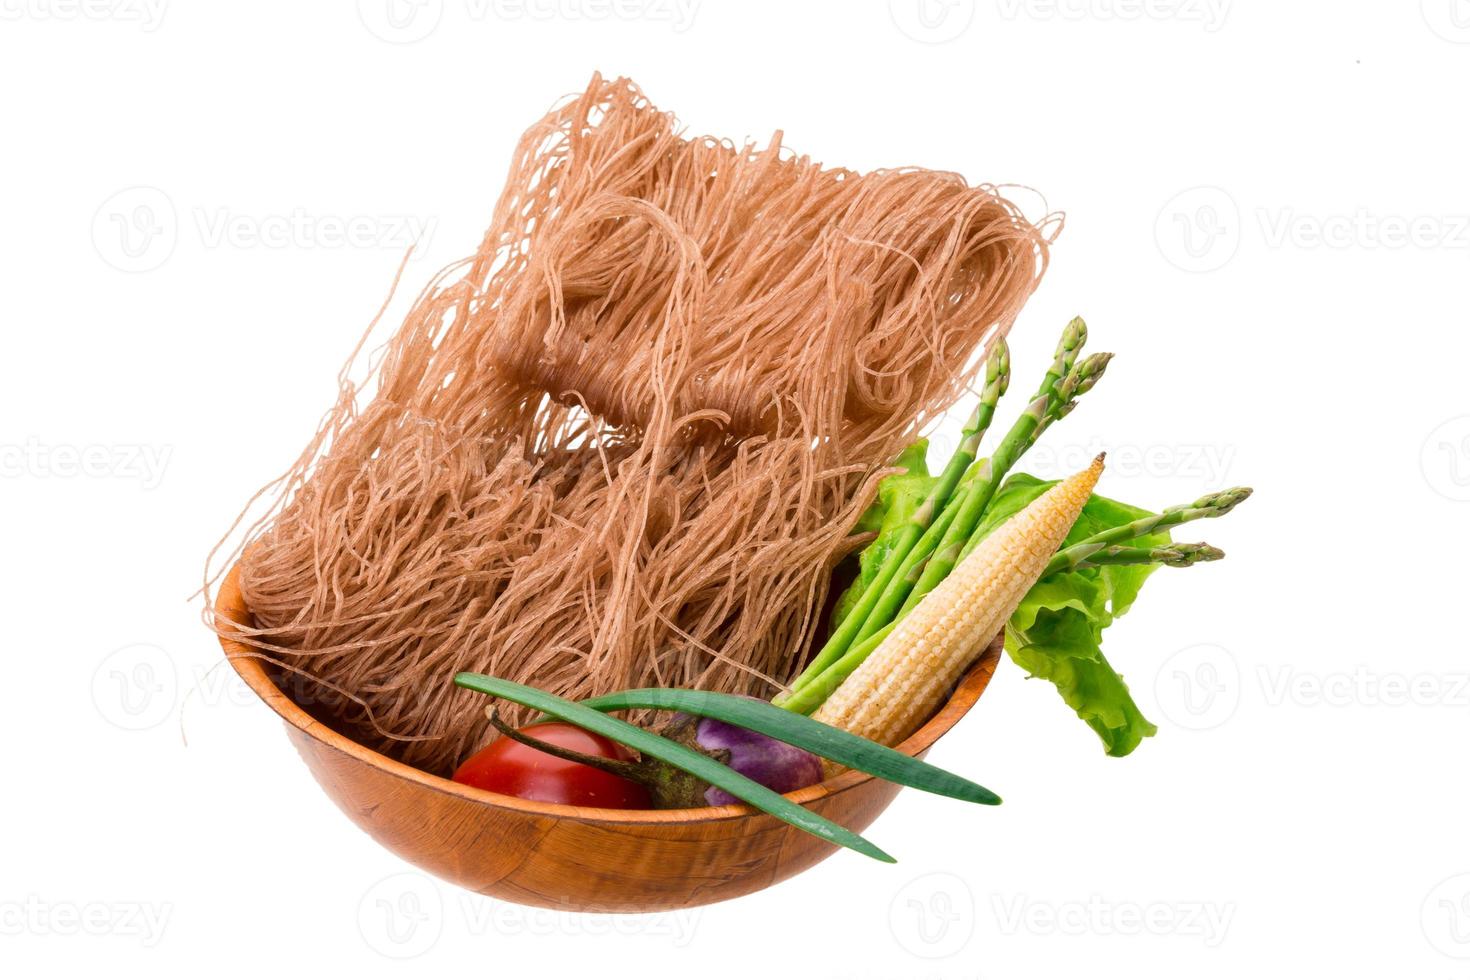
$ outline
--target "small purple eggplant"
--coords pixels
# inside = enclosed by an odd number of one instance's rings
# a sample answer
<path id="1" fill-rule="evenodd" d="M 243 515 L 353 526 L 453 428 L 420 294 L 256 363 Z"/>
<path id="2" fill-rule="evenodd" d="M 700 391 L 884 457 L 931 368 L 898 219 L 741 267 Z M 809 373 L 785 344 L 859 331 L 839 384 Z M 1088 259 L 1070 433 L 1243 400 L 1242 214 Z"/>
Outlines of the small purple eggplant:
<path id="1" fill-rule="evenodd" d="M 820 782 L 824 776 L 820 759 L 811 753 L 756 732 L 715 719 L 699 718 L 693 726 L 692 741 L 666 731 L 666 736 L 682 741 L 725 764 L 735 771 L 779 793 L 786 793 Z M 739 803 L 738 799 L 722 789 L 712 786 L 705 789 L 704 796 L 708 804 L 718 806 Z M 670 723 L 670 730 L 690 721 L 689 716 L 679 715 Z"/>
<path id="2" fill-rule="evenodd" d="M 769 789 L 782 794 L 822 781 L 823 766 L 818 756 L 765 735 L 723 721 L 677 713 L 659 734 L 705 755 Z M 661 809 L 727 805 L 742 802 L 734 796 L 677 767 L 656 759 L 646 758 L 635 761 L 606 759 L 555 746 L 506 725 L 493 710 L 489 715 L 493 726 L 503 735 L 554 756 L 589 765 L 638 782 L 647 789 L 654 806 Z"/>

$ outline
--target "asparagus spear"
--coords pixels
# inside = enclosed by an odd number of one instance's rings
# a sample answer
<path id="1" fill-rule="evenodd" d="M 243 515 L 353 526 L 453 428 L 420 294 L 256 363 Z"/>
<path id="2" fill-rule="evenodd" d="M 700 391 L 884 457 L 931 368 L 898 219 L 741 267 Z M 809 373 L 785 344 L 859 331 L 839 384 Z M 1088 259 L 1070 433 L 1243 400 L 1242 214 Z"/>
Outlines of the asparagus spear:
<path id="1" fill-rule="evenodd" d="M 1077 364 L 1076 357 L 1086 338 L 1086 325 L 1079 316 L 1069 323 L 1058 345 L 1057 356 L 1032 401 L 968 485 L 955 518 L 926 561 L 913 561 L 903 568 L 859 635 L 860 640 L 885 624 L 906 615 L 977 543 L 973 534 L 985 510 L 1010 469 L 1051 422 L 1069 412 L 1077 397 L 1091 388 L 1103 374 L 1112 354 L 1095 354 Z"/>
<path id="2" fill-rule="evenodd" d="M 984 502 L 954 557 L 942 557 L 943 564 L 930 575 L 932 582 L 907 601 L 900 612 L 902 616 L 931 588 L 948 573 L 955 563 L 969 554 L 983 538 L 978 529 L 985 510 L 1011 468 L 1019 458 L 1053 422 L 1068 415 L 1075 407 L 1077 398 L 1091 390 L 1104 373 L 1114 354 L 1104 352 L 1092 354 L 1075 365 L 1057 387 L 1057 400 L 1040 419 L 1024 443 L 1002 460 L 1003 468 L 999 469 L 985 490 Z M 999 448 L 996 455 L 1001 456 Z"/>
<path id="3" fill-rule="evenodd" d="M 1125 546 L 1120 545 L 1104 546 L 1094 549 L 1080 544 L 1058 551 L 1046 568 L 1042 577 L 1059 572 L 1068 572 L 1083 568 L 1113 565 L 1148 564 L 1159 563 L 1175 567 L 1185 567 L 1200 562 L 1219 560 L 1225 556 L 1224 552 L 1205 543 L 1174 543 L 1153 547 Z"/>
<path id="4" fill-rule="evenodd" d="M 1191 504 L 1172 506 L 1155 515 L 1151 515 L 1095 534 L 1059 552 L 1053 563 L 1056 567 L 1049 567 L 1048 574 L 1061 569 L 1066 564 L 1083 560 L 1109 546 L 1132 540 L 1174 526 L 1196 520 L 1223 516 L 1251 495 L 1253 489 L 1246 487 L 1237 487 L 1205 495 Z M 1058 564 L 1063 555 L 1072 555 L 1066 562 Z"/>
<path id="5" fill-rule="evenodd" d="M 867 657 L 878 648 L 891 632 L 896 624 L 890 622 L 871 636 L 855 642 L 843 653 L 831 661 L 826 668 L 799 686 L 793 685 L 789 691 L 773 702 L 780 707 L 801 714 L 808 714 L 820 707 Z"/>
<path id="6" fill-rule="evenodd" d="M 960 443 L 935 485 L 894 537 L 888 557 L 856 603 L 803 672 L 791 685 L 792 692 L 808 683 L 847 652 L 905 558 L 926 533 L 940 524 L 934 518 L 948 511 L 947 504 L 977 454 L 980 443 L 992 420 L 997 403 L 1008 387 L 1010 376 L 1009 351 L 1002 337 L 996 341 L 986 362 L 985 381 L 979 403 L 964 427 Z M 784 704 L 784 695 L 776 699 L 776 704 Z"/>
<path id="7" fill-rule="evenodd" d="M 1044 578 L 1054 573 L 1107 565 L 1164 564 L 1173 567 L 1187 567 L 1196 563 L 1219 560 L 1225 557 L 1224 551 L 1204 543 L 1173 543 L 1152 547 L 1126 546 L 1111 543 L 1143 536 L 1163 528 L 1202 518 L 1221 516 L 1252 494 L 1251 488 L 1235 488 L 1204 496 L 1192 504 L 1168 508 L 1164 512 L 1106 530 L 1057 552 L 1040 577 Z M 845 655 L 828 668 L 820 683 L 810 683 L 783 705 L 794 712 L 810 713 L 891 633 L 891 623 L 872 636 L 855 643 Z"/>

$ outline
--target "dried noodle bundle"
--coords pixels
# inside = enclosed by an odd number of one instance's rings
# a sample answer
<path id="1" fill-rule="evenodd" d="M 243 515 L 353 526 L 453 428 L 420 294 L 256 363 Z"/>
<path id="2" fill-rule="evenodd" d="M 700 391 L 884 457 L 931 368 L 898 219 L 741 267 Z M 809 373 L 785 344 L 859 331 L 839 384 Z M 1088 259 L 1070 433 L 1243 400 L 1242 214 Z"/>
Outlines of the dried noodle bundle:
<path id="1" fill-rule="evenodd" d="M 516 678 L 574 698 L 636 685 L 673 685 L 770 696 L 803 660 L 832 567 L 856 543 L 847 534 L 894 454 L 961 394 L 981 348 L 1008 329 L 1044 268 L 1048 236 L 988 187 L 969 188 L 957 175 L 915 169 L 857 174 L 781 153 L 778 137 L 765 149 L 685 136 L 628 81 L 594 78 L 587 91 L 535 124 L 522 139 L 488 233 L 476 254 L 433 280 L 382 354 L 368 399 L 344 379 L 342 399 L 281 487 L 269 515 L 251 529 L 240 560 L 241 587 L 255 624 L 214 621 L 220 634 L 249 642 L 294 676 L 296 697 L 329 700 L 344 732 L 412 764 L 443 773 L 488 736 L 475 699 L 448 683 L 455 670 L 475 670 Z"/>

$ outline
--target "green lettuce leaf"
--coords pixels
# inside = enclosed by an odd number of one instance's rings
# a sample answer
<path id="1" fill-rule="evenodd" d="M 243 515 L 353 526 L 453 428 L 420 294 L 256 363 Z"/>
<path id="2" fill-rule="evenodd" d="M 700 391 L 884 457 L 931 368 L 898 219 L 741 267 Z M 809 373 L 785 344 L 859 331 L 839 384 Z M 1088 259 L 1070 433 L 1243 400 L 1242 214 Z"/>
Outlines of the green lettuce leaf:
<path id="1" fill-rule="evenodd" d="M 1007 625 L 1005 646 L 1012 659 L 1032 676 L 1052 682 L 1065 702 L 1101 737 L 1108 755 L 1119 757 L 1127 755 L 1156 730 L 1134 703 L 1122 678 L 1102 655 L 1101 642 L 1103 630 L 1132 607 L 1145 580 L 1158 567 L 1153 564 L 1086 569 L 1047 576 L 1033 587 Z M 1019 472 L 1010 477 L 996 495 L 980 524 L 981 533 L 988 533 L 1054 484 Z M 1098 532 L 1149 515 L 1147 511 L 1094 494 L 1066 539 L 1067 546 Z M 1135 539 L 1142 546 L 1162 545 L 1170 540 L 1167 531 Z"/>

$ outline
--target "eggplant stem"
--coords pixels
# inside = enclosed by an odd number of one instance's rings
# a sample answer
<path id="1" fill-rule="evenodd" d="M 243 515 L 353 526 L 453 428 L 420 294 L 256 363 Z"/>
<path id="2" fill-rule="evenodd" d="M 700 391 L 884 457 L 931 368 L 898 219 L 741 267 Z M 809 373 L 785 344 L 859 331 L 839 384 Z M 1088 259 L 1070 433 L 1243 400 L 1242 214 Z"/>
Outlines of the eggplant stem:
<path id="1" fill-rule="evenodd" d="M 647 782 L 646 774 L 638 763 L 609 759 L 579 752 L 549 743 L 515 729 L 503 721 L 494 707 L 489 707 L 486 712 L 491 725 L 502 735 L 534 749 L 564 760 L 589 766 L 640 783 Z"/>

